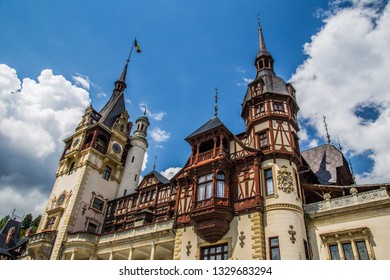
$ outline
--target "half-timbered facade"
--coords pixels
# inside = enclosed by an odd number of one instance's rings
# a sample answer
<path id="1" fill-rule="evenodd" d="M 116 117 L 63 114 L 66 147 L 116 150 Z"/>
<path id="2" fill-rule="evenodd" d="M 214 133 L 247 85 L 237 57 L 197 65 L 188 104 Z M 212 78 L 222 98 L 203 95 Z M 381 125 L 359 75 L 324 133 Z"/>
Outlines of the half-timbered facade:
<path id="1" fill-rule="evenodd" d="M 329 143 L 301 153 L 299 146 L 298 106 L 294 87 L 275 74 L 273 57 L 266 47 L 262 29 L 258 23 L 259 48 L 255 59 L 256 77 L 248 86 L 243 98 L 241 114 L 245 124 L 242 133 L 233 134 L 218 116 L 216 108 L 214 117 L 186 137 L 191 153 L 185 165 L 173 178 L 167 179 L 153 168 L 139 183 L 142 163 L 148 145 L 147 138 L 148 119 L 145 114 L 136 120 L 135 131 L 131 136 L 132 125 L 124 105 L 124 93 L 127 64 L 108 102 L 99 113 L 91 106 L 87 108 L 80 124 L 73 135 L 65 140 L 65 148 L 60 160 L 56 180 L 37 233 L 29 238 L 27 259 L 95 259 L 110 260 L 117 259 L 140 260 L 249 259 L 285 260 L 290 259 L 390 259 L 389 248 L 386 237 L 390 232 L 390 184 L 356 185 L 347 161 L 341 151 Z"/>

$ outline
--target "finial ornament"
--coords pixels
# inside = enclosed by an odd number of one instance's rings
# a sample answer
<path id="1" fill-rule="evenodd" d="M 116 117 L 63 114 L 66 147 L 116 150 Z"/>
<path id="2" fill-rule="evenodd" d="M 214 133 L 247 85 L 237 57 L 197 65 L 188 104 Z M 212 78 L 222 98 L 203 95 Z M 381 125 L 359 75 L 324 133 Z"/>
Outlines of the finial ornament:
<path id="1" fill-rule="evenodd" d="M 144 108 L 144 116 L 146 116 L 147 111 L 147 107 L 145 103 Z"/>
<path id="2" fill-rule="evenodd" d="M 342 147 L 339 139 L 337 136 L 338 146 L 339 149 L 341 153 L 342 151 Z"/>
<path id="3" fill-rule="evenodd" d="M 326 121 L 326 117 L 324 116 L 323 115 L 323 119 L 326 132 L 327 142 L 329 144 L 331 143 L 330 136 L 328 130 L 328 125 Z"/>
<path id="4" fill-rule="evenodd" d="M 156 167 L 157 155 L 156 155 L 154 160 L 153 171 L 157 170 L 156 169 Z"/>
<path id="5" fill-rule="evenodd" d="M 218 86 L 216 86 L 215 91 L 215 100 L 214 113 L 214 117 L 217 117 L 218 113 Z"/>

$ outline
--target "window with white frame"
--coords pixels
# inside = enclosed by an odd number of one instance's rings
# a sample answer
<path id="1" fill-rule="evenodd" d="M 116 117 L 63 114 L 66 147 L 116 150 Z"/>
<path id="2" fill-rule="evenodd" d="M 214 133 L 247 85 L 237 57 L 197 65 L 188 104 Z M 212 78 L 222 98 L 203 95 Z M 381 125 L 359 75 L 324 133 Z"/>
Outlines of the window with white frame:
<path id="1" fill-rule="evenodd" d="M 374 253 L 371 242 L 370 231 L 368 228 L 360 228 L 356 229 L 346 230 L 343 231 L 328 233 L 320 235 L 323 242 L 325 246 L 326 250 L 327 259 L 334 260 L 366 260 L 375 259 Z"/>

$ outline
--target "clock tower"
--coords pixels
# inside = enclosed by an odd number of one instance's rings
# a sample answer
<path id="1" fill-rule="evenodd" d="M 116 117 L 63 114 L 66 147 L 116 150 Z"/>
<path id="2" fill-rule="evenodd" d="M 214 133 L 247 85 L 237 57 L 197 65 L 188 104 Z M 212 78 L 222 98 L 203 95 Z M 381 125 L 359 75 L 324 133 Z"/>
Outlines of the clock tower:
<path id="1" fill-rule="evenodd" d="M 123 186 L 138 184 L 138 179 L 134 179 L 134 172 L 138 178 L 147 146 L 146 133 L 149 123 L 146 116 L 141 116 L 137 123 L 142 122 L 143 126 L 137 129 L 134 135 L 129 135 L 132 127 L 125 105 L 124 91 L 126 87 L 128 60 L 120 77 L 115 83 L 115 87 L 110 98 L 99 113 L 91 105 L 86 109 L 82 118 L 73 135 L 65 139 L 65 147 L 60 159 L 55 182 L 36 234 L 30 238 L 29 247 L 29 255 L 35 259 L 61 259 L 63 244 L 67 239 L 68 233 L 83 231 L 94 233 L 101 233 L 108 201 L 126 194 Z"/>

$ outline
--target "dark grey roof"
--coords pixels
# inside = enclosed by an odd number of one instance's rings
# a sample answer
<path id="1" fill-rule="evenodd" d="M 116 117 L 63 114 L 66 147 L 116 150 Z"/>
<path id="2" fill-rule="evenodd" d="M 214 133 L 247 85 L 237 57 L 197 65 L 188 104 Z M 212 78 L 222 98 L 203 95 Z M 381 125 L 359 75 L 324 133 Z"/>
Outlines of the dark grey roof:
<path id="1" fill-rule="evenodd" d="M 224 126 L 224 125 L 221 120 L 217 117 L 214 117 L 211 119 L 195 131 L 189 135 L 186 139 L 187 140 L 193 137 L 201 134 L 208 131 L 220 126 Z"/>
<path id="2" fill-rule="evenodd" d="M 13 255 L 9 252 L 13 249 L 18 247 L 22 245 L 28 241 L 28 238 L 19 239 L 20 231 L 21 227 L 21 223 L 17 221 L 11 219 L 10 218 L 2 229 L 1 228 L 0 235 L 0 254 L 8 256 L 12 256 Z M 15 230 L 8 244 L 6 242 L 8 231 L 15 226 Z"/>
<path id="3" fill-rule="evenodd" d="M 146 177 L 144 178 L 149 177 L 154 175 L 160 183 L 165 184 L 169 183 L 171 181 L 164 176 L 154 170 L 150 172 L 143 177 Z"/>
<path id="4" fill-rule="evenodd" d="M 325 144 L 320 146 L 312 148 L 308 150 L 301 152 L 302 157 L 304 158 L 309 165 L 311 169 L 316 175 L 320 183 L 325 185 L 330 184 L 337 184 L 337 168 L 343 166 L 345 162 L 346 162 L 342 153 L 335 147 L 331 144 Z"/>
<path id="5" fill-rule="evenodd" d="M 120 92 L 114 91 L 110 99 L 107 103 L 99 113 L 102 116 L 99 121 L 110 127 L 115 123 L 117 117 L 122 113 L 126 111 L 124 96 L 124 92 Z"/>
<path id="6" fill-rule="evenodd" d="M 257 73 L 257 77 L 256 78 L 253 82 L 261 80 L 264 82 L 263 93 L 272 93 L 285 95 L 289 95 L 285 81 L 281 78 L 275 75 L 275 73 L 270 69 L 263 69 Z M 244 98 L 243 107 L 245 106 L 246 102 L 250 100 L 251 99 L 251 95 L 248 86 L 248 89 Z"/>

